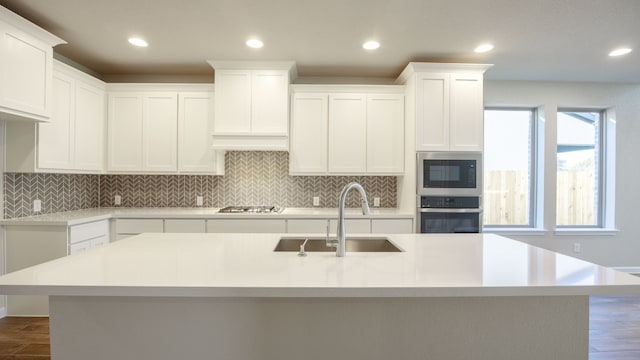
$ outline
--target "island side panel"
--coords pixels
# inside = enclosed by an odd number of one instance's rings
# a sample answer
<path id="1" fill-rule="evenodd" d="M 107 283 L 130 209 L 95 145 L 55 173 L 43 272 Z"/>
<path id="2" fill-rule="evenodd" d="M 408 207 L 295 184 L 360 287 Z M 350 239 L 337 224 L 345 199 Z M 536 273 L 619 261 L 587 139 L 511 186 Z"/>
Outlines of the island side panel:
<path id="1" fill-rule="evenodd" d="M 583 360 L 588 357 L 588 296 L 558 296 L 550 297 L 395 298 L 173 298 L 151 297 L 50 297 L 52 360 L 77 360 L 90 358 L 95 360 L 126 359 L 149 360 L 185 358 L 202 358 L 244 360 L 323 360 L 332 358 L 379 360 L 397 358 L 405 359 L 482 360 L 531 360 L 548 359 Z"/>

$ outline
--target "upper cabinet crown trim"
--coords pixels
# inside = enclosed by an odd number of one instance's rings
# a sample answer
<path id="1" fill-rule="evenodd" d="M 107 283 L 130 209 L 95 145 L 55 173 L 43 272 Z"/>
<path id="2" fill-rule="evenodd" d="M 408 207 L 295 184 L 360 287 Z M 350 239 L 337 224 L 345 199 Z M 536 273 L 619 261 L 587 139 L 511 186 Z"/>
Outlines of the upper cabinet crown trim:
<path id="1" fill-rule="evenodd" d="M 293 81 L 297 76 L 297 69 L 295 61 L 228 61 L 208 60 L 207 62 L 216 70 L 284 70 L 289 72 L 290 81 Z"/>
<path id="2" fill-rule="evenodd" d="M 60 44 L 66 44 L 67 42 L 45 30 L 37 25 L 27 20 L 13 12 L 1 6 L 0 7 L 0 21 L 2 21 L 13 26 L 26 33 L 37 38 L 53 47 Z"/>
<path id="3" fill-rule="evenodd" d="M 494 64 L 454 63 L 434 63 L 410 62 L 401 73 L 395 83 L 398 84 L 405 84 L 408 78 L 418 72 L 441 73 L 454 73 L 463 74 L 465 73 L 482 74 L 492 67 Z"/>
<path id="4" fill-rule="evenodd" d="M 294 85 L 290 85 L 291 92 L 295 93 L 299 92 L 312 93 L 369 93 L 382 94 L 380 93 L 389 94 L 404 94 L 405 89 L 405 85 L 360 85 L 338 84 L 296 84 Z"/>
<path id="5" fill-rule="evenodd" d="M 133 91 L 148 92 L 202 92 L 200 91 L 209 92 L 213 92 L 216 87 L 212 84 L 198 84 L 176 83 L 107 83 L 106 85 L 108 92 L 129 92 Z"/>

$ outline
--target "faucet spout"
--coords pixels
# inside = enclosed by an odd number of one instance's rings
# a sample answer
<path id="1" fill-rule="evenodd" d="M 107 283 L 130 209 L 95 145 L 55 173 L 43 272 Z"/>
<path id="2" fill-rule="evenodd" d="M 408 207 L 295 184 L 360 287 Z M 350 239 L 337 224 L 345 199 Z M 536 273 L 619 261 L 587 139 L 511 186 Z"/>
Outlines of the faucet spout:
<path id="1" fill-rule="evenodd" d="M 351 182 L 342 189 L 339 200 L 338 220 L 337 229 L 337 242 L 336 257 L 342 257 L 346 256 L 346 235 L 344 215 L 347 196 L 350 190 L 355 188 L 360 193 L 362 201 L 362 211 L 363 215 L 370 215 L 370 210 L 365 190 L 359 183 Z"/>

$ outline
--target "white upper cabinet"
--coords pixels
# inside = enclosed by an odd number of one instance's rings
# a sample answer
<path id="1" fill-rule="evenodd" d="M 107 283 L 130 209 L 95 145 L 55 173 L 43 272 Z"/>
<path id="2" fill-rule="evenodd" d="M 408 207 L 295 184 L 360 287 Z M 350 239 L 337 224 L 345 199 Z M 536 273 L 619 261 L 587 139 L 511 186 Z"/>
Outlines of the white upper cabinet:
<path id="1" fill-rule="evenodd" d="M 103 170 L 103 140 L 105 116 L 105 84 L 101 81 L 60 62 L 54 61 L 52 112 L 51 122 L 7 122 L 7 171 L 96 173 Z"/>
<path id="2" fill-rule="evenodd" d="M 52 91 L 52 72 L 53 46 L 64 43 L 64 41 L 3 7 L 0 7 L 0 110 L 2 119 L 17 120 L 29 119 L 39 121 L 48 121 L 51 115 Z"/>
<path id="3" fill-rule="evenodd" d="M 295 175 L 401 175 L 404 171 L 404 88 L 396 86 L 304 85 L 293 85 L 290 150 L 290 174 Z"/>
<path id="4" fill-rule="evenodd" d="M 399 82 L 408 84 L 408 88 L 415 96 L 415 108 L 416 134 L 416 151 L 483 151 L 483 73 L 492 65 L 474 64 L 452 64 L 410 63 L 399 78 Z"/>
<path id="5" fill-rule="evenodd" d="M 216 103 L 213 130 L 213 146 L 218 149 L 239 150 L 288 150 L 289 109 L 289 83 L 295 75 L 295 67 L 293 62 L 249 62 L 209 61 L 215 72 Z"/>
<path id="6" fill-rule="evenodd" d="M 224 173 L 224 152 L 220 151 L 217 152 L 212 149 L 212 139 L 210 135 L 213 127 L 214 96 L 214 92 L 186 92 L 178 94 L 178 171 L 186 173 Z"/>
<path id="7" fill-rule="evenodd" d="M 367 158 L 366 135 L 367 116 L 366 95 L 362 94 L 335 94 L 329 96 L 329 158 L 328 169 L 329 173 L 340 174 L 360 174 L 366 172 L 366 156 Z"/>
<path id="8" fill-rule="evenodd" d="M 216 153 L 211 147 L 211 130 L 213 119 L 213 92 L 211 86 L 159 84 L 130 84 L 126 85 L 110 85 L 108 112 L 108 172 L 144 173 L 162 173 L 166 174 L 183 173 L 223 174 L 223 153 Z"/>

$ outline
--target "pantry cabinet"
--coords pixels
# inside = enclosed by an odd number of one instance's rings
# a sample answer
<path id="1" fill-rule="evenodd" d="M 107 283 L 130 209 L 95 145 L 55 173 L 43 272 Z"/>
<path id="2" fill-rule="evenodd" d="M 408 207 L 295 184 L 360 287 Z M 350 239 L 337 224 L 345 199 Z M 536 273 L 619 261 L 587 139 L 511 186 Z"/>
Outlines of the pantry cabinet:
<path id="1" fill-rule="evenodd" d="M 413 99 L 411 113 L 415 113 L 416 133 L 416 151 L 483 151 L 483 73 L 491 66 L 480 64 L 450 64 L 410 63 L 399 78 L 399 83 L 407 83 L 407 91 L 412 92 L 411 97 Z"/>
<path id="2" fill-rule="evenodd" d="M 404 104 L 403 87 L 389 86 L 373 86 L 369 87 L 305 85 L 293 87 L 290 151 L 290 175 L 396 175 L 403 174 L 404 166 Z"/>
<path id="3" fill-rule="evenodd" d="M 55 172 L 98 173 L 103 170 L 103 140 L 105 117 L 105 83 L 58 61 L 54 61 L 52 121 L 36 123 L 18 122 L 7 122 L 7 171 L 16 172 Z"/>
<path id="4" fill-rule="evenodd" d="M 213 130 L 213 146 L 218 149 L 233 150 L 288 150 L 289 111 L 289 84 L 295 73 L 293 62 L 241 62 L 209 61 L 215 70 L 216 103 Z"/>
<path id="5" fill-rule="evenodd" d="M 167 174 L 184 173 L 223 174 L 223 153 L 214 152 L 211 146 L 211 129 L 213 118 L 213 93 L 210 87 L 194 92 L 195 86 L 147 85 L 120 85 L 109 86 L 108 145 L 108 171 L 119 173 L 160 173 Z"/>
<path id="6" fill-rule="evenodd" d="M 0 118 L 10 120 L 50 121 L 51 112 L 53 46 L 66 42 L 3 7 L 0 7 Z"/>

